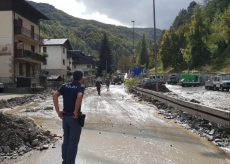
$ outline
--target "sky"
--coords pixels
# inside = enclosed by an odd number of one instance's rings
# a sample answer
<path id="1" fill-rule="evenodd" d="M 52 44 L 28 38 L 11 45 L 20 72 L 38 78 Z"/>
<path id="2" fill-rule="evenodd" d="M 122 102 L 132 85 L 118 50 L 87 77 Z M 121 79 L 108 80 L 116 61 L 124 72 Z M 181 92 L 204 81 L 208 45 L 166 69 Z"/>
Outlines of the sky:
<path id="1" fill-rule="evenodd" d="M 47 3 L 54 6 L 59 9 L 75 17 L 90 20 L 95 20 L 104 23 L 108 24 L 125 26 L 130 27 L 153 27 L 153 0 L 31 0 L 35 2 L 40 2 Z M 156 24 L 157 28 L 164 29 L 169 29 L 173 22 L 176 16 L 177 16 L 181 9 L 186 9 L 192 0 L 155 0 L 156 16 Z M 202 5 L 203 0 L 193 0 Z"/>

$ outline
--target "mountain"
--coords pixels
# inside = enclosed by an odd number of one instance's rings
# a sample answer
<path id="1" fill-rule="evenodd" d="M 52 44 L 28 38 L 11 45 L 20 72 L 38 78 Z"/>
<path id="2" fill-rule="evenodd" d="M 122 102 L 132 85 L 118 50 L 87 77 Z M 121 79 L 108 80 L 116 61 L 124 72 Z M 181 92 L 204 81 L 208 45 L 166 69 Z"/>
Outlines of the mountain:
<path id="1" fill-rule="evenodd" d="M 122 55 L 128 55 L 132 54 L 133 44 L 133 28 L 130 28 L 101 23 L 93 20 L 86 20 L 74 17 L 69 15 L 62 11 L 57 9 L 53 6 L 45 3 L 37 3 L 30 1 L 28 2 L 38 10 L 45 15 L 50 18 L 50 21 L 41 21 L 41 33 L 43 38 L 61 38 L 65 37 L 69 39 L 74 49 L 82 50 L 84 52 L 89 55 L 93 55 L 97 56 L 98 52 L 100 48 L 101 40 L 105 32 L 108 37 L 113 55 L 119 56 Z M 150 43 L 153 39 L 153 28 L 134 28 L 134 39 L 135 47 L 137 47 L 138 42 L 140 42 L 144 33 L 146 38 Z M 162 32 L 161 30 L 157 29 L 157 39 L 159 40 L 161 36 Z"/>

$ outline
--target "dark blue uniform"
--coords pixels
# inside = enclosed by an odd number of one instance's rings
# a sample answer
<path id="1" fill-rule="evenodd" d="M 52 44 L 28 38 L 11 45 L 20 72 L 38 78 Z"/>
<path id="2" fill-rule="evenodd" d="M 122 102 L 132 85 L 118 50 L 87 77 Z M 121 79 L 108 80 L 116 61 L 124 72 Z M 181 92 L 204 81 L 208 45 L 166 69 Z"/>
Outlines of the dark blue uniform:
<path id="1" fill-rule="evenodd" d="M 76 82 L 71 82 L 69 83 L 63 84 L 58 91 L 63 97 L 63 103 L 64 107 L 63 111 L 64 111 L 63 125 L 64 135 L 64 139 L 62 147 L 62 152 L 63 164 L 75 164 L 75 159 L 77 154 L 79 139 L 80 141 L 81 127 L 77 121 L 78 120 L 73 118 L 73 113 L 75 109 L 75 105 L 77 97 L 78 92 L 84 93 L 85 88 L 80 83 Z"/>
<path id="2" fill-rule="evenodd" d="M 63 96 L 63 100 L 64 108 L 63 110 L 66 116 L 72 116 L 75 109 L 75 104 L 77 96 L 77 95 L 79 92 L 84 93 L 85 87 L 79 83 L 77 82 L 72 82 L 64 84 L 63 84 L 58 91 L 59 91 L 59 93 Z"/>

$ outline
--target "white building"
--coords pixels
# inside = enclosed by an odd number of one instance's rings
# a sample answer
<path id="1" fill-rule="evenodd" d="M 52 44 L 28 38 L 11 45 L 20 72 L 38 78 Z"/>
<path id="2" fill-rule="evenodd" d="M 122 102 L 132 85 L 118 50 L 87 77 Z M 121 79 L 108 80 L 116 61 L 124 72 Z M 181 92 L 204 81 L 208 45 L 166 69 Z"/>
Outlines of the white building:
<path id="1" fill-rule="evenodd" d="M 44 73 L 45 71 L 48 77 L 56 77 L 60 76 L 61 77 L 65 80 L 67 80 L 67 72 L 70 71 L 70 67 L 69 66 L 71 63 L 71 59 L 68 59 L 67 56 L 67 52 L 68 50 L 72 50 L 71 44 L 69 43 L 68 39 L 44 39 L 41 48 L 42 53 L 46 55 L 47 56 L 46 61 L 46 63 L 42 65 L 42 69 Z"/>

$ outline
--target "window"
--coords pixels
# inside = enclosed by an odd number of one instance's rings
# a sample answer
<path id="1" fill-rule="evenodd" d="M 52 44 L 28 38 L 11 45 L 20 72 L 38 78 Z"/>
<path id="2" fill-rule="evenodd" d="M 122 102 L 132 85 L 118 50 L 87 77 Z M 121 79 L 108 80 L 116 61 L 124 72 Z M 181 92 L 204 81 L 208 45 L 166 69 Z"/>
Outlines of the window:
<path id="1" fill-rule="evenodd" d="M 31 25 L 31 38 L 35 39 L 33 38 L 35 38 L 34 27 L 35 26 Z"/>
<path id="2" fill-rule="evenodd" d="M 19 63 L 19 76 L 23 76 L 23 64 L 21 63 Z"/>
<path id="3" fill-rule="evenodd" d="M 23 20 L 20 18 L 18 18 L 16 24 L 17 22 L 16 26 L 18 27 L 22 27 L 23 23 Z"/>
<path id="4" fill-rule="evenodd" d="M 65 59 L 63 59 L 63 65 L 65 65 Z"/>
<path id="5" fill-rule="evenodd" d="M 63 48 L 63 54 L 65 54 L 65 48 Z"/>
<path id="6" fill-rule="evenodd" d="M 32 76 L 35 77 L 35 65 L 32 65 Z"/>
<path id="7" fill-rule="evenodd" d="M 18 49 L 24 49 L 24 45 L 23 41 L 21 41 L 19 39 L 18 43 L 16 43 L 17 50 Z"/>
<path id="8" fill-rule="evenodd" d="M 43 47 L 43 53 L 47 53 L 47 47 Z"/>
<path id="9" fill-rule="evenodd" d="M 33 45 L 31 45 L 31 50 L 34 54 L 35 50 L 35 46 Z"/>

